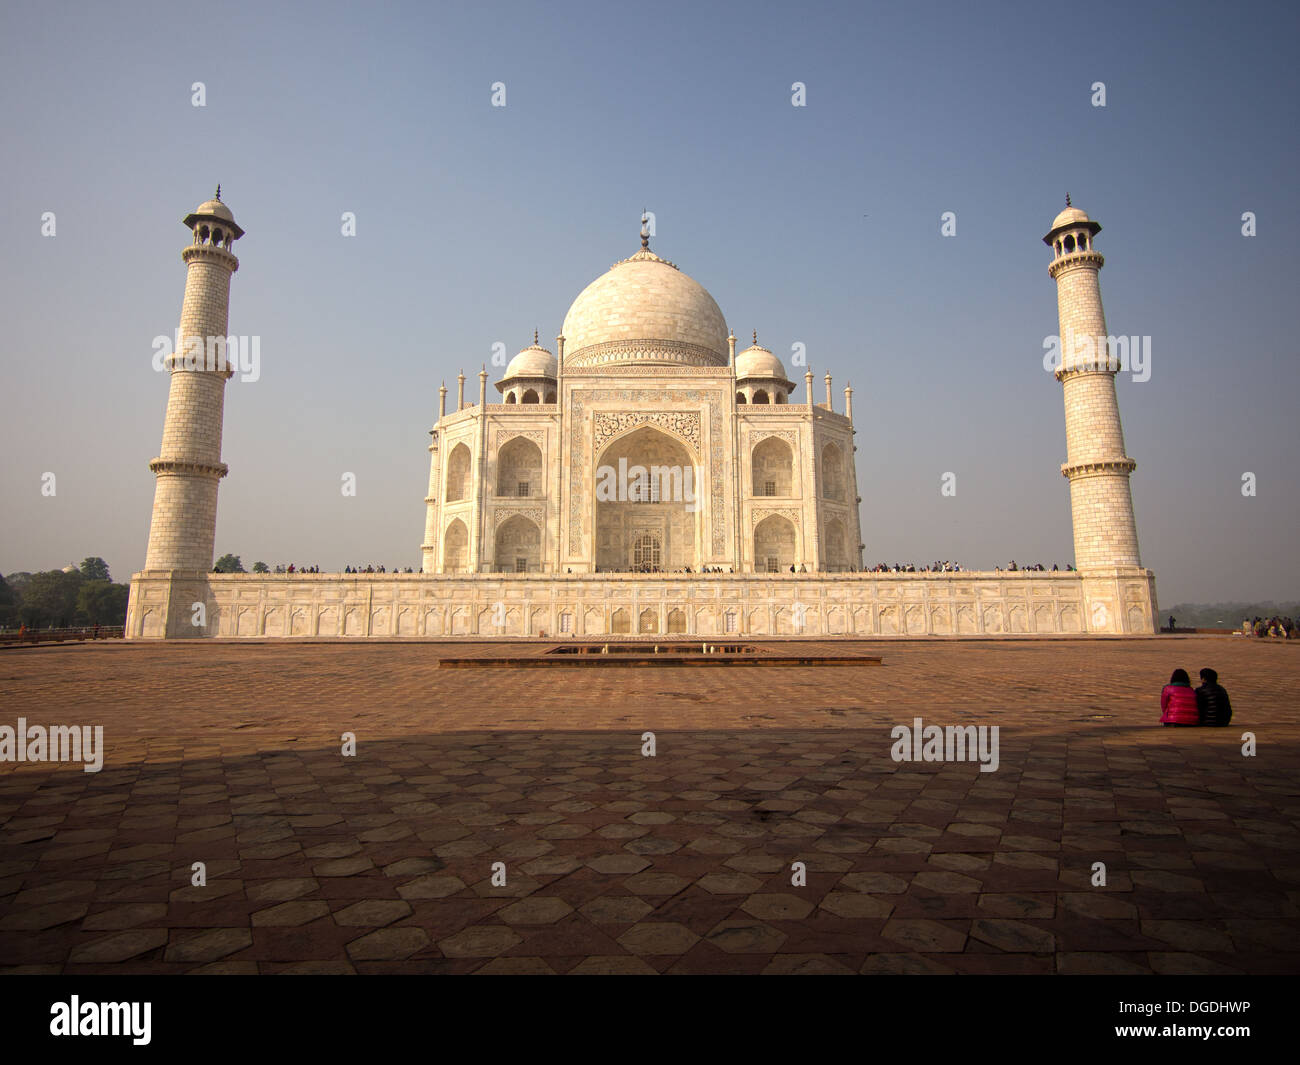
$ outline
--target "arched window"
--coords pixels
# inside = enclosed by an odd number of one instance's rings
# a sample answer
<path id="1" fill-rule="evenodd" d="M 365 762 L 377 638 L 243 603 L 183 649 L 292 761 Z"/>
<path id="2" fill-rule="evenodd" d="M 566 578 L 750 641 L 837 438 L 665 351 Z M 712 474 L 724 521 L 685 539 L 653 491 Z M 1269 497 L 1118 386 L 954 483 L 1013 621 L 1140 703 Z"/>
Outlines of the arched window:
<path id="1" fill-rule="evenodd" d="M 829 442 L 822 450 L 822 494 L 824 498 L 838 501 L 842 501 L 845 495 L 844 486 L 845 479 L 843 457 L 839 446 Z"/>
<path id="2" fill-rule="evenodd" d="M 795 527 L 789 519 L 779 515 L 769 515 L 756 526 L 754 533 L 754 548 L 755 568 L 757 572 L 777 573 L 786 571 L 794 564 L 797 541 Z"/>
<path id="3" fill-rule="evenodd" d="M 455 573 L 463 571 L 467 565 L 468 553 L 468 537 L 465 525 L 458 519 L 454 519 L 447 527 L 444 538 L 443 573 Z"/>
<path id="4" fill-rule="evenodd" d="M 533 521 L 521 515 L 515 515 L 502 524 L 497 532 L 495 540 L 495 564 L 497 572 L 511 572 L 518 573 L 535 572 L 541 569 L 541 531 Z"/>
<path id="5" fill-rule="evenodd" d="M 541 496 L 544 491 L 542 471 L 542 453 L 537 444 L 523 436 L 517 436 L 507 442 L 498 452 L 497 461 L 496 495 L 510 497 Z"/>
<path id="6" fill-rule="evenodd" d="M 516 404 L 516 396 L 513 390 L 506 394 L 505 403 L 508 404 Z"/>
<path id="7" fill-rule="evenodd" d="M 736 394 L 736 400 L 738 404 L 746 404 L 747 402 L 746 398 L 743 392 L 738 391 Z"/>
<path id="8" fill-rule="evenodd" d="M 1067 234 L 1064 240 L 1064 249 L 1067 254 L 1072 253 L 1075 249 L 1075 242 L 1073 234 Z"/>
<path id="9" fill-rule="evenodd" d="M 752 403 L 757 404 L 769 404 L 769 397 L 767 391 L 762 389 L 754 391 Z"/>
<path id="10" fill-rule="evenodd" d="M 448 461 L 444 502 L 454 502 L 466 498 L 468 493 L 470 466 L 470 452 L 464 443 L 458 443 L 452 451 Z"/>
<path id="11" fill-rule="evenodd" d="M 752 451 L 752 476 L 753 492 L 755 496 L 789 496 L 793 494 L 793 452 L 789 444 L 779 437 L 769 437 L 758 444 Z"/>
<path id="12" fill-rule="evenodd" d="M 662 545 L 658 536 L 646 533 L 638 537 L 634 544 L 634 568 L 641 572 L 654 572 L 660 570 L 662 565 Z"/>
<path id="13" fill-rule="evenodd" d="M 825 568 L 832 571 L 842 571 L 848 567 L 845 526 L 839 518 L 832 518 L 826 523 L 824 540 L 825 546 Z"/>
<path id="14" fill-rule="evenodd" d="M 521 402 L 524 404 L 539 404 L 539 397 L 537 392 L 532 389 L 528 389 L 523 394 Z"/>

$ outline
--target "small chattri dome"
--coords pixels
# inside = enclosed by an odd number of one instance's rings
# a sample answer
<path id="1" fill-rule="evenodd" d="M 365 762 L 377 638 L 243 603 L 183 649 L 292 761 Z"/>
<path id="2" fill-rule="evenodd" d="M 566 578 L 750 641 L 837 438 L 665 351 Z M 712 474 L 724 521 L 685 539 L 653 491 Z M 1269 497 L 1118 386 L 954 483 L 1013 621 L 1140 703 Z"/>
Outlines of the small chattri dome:
<path id="1" fill-rule="evenodd" d="M 220 218 L 233 223 L 234 219 L 233 214 L 226 204 L 219 200 L 214 199 L 202 203 L 195 211 L 195 215 L 205 215 Z"/>
<path id="2" fill-rule="evenodd" d="M 1100 224 L 1092 220 L 1086 212 L 1072 205 L 1067 193 L 1065 208 L 1055 218 L 1049 231 L 1043 238 L 1043 242 L 1050 246 L 1054 245 L 1058 236 L 1070 229 L 1084 229 L 1094 236 L 1102 229 Z M 1058 253 L 1063 249 L 1057 248 Z M 1077 250 L 1084 250 L 1082 246 Z M 1071 246 L 1068 250 L 1074 250 Z"/>
<path id="3" fill-rule="evenodd" d="M 775 379 L 779 381 L 786 381 L 783 363 L 770 350 L 762 347 L 756 343 L 736 356 L 736 379 L 755 378 Z"/>
<path id="4" fill-rule="evenodd" d="M 523 377 L 556 379 L 558 366 L 557 360 L 551 352 L 538 344 L 536 336 L 533 344 L 520 351 L 507 366 L 503 380 Z"/>
<path id="5" fill-rule="evenodd" d="M 1073 206 L 1068 206 L 1054 218 L 1051 228 L 1054 230 L 1061 227 L 1090 222 L 1089 216 L 1082 210 Z"/>
<path id="6" fill-rule="evenodd" d="M 183 224 L 192 229 L 204 222 L 208 222 L 223 225 L 233 239 L 238 239 L 244 235 L 243 229 L 236 223 L 232 211 L 220 198 L 220 186 L 218 186 L 215 197 L 201 204 L 183 220 Z"/>

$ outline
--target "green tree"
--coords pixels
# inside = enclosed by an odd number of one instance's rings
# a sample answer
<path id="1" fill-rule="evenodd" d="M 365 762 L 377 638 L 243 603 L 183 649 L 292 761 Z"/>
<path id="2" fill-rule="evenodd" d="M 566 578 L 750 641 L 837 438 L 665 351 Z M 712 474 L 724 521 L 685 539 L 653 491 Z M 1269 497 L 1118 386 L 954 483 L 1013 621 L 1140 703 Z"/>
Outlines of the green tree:
<path id="1" fill-rule="evenodd" d="M 252 573 L 266 573 L 270 572 L 269 566 L 264 562 L 258 561 L 254 563 Z"/>
<path id="2" fill-rule="evenodd" d="M 49 570 L 32 574 L 23 587 L 19 617 L 30 627 L 69 626 L 77 623 L 78 617 L 77 602 L 79 590 L 83 580 L 80 571 L 65 572 L 58 570 Z"/>
<path id="3" fill-rule="evenodd" d="M 226 573 L 244 573 L 245 571 L 239 556 L 228 553 L 219 558 L 214 566 L 215 572 Z"/>
<path id="4" fill-rule="evenodd" d="M 0 628 L 7 628 L 14 627 L 18 621 L 17 603 L 18 598 L 14 590 L 0 574 Z"/>
<path id="5" fill-rule="evenodd" d="M 110 571 L 107 563 L 101 557 L 86 557 L 80 565 L 80 572 L 85 579 L 91 581 L 111 581 Z"/>
<path id="6" fill-rule="evenodd" d="M 77 596 L 77 611 L 90 624 L 113 626 L 123 625 L 125 621 L 129 591 L 129 586 L 122 584 L 117 584 L 104 580 L 90 580 L 82 583 Z"/>

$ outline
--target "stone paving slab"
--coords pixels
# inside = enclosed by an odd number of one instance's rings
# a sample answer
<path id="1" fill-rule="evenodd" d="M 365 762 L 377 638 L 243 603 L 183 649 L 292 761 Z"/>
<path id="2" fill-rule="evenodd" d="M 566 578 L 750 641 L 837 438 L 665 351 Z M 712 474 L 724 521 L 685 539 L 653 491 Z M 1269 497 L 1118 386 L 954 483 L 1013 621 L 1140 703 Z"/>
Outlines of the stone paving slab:
<path id="1" fill-rule="evenodd" d="M 1300 971 L 1300 647 L 1238 638 L 1167 637 L 1130 640 L 800 642 L 798 653 L 880 655 L 881 667 L 718 671 L 654 665 L 633 670 L 437 669 L 440 656 L 491 658 L 490 643 L 243 643 L 99 644 L 11 649 L 0 655 L 0 724 L 104 725 L 106 756 L 101 773 L 70 764 L 0 762 L 0 971 L 88 973 L 691 973 L 1279 973 Z M 1174 667 L 1215 666 L 1234 699 L 1234 725 L 1217 730 L 1159 728 L 1158 691 Z M 974 762 L 893 762 L 891 728 L 924 724 L 999 726 L 999 769 L 983 774 Z M 191 884 L 193 862 L 206 863 L 206 885 Z M 343 733 L 356 735 L 356 756 L 340 753 Z M 1256 756 L 1242 757 L 1243 732 L 1255 735 Z M 655 732 L 656 756 L 641 754 L 646 731 Z M 1093 886 L 1096 862 L 1106 863 L 1106 886 Z"/>

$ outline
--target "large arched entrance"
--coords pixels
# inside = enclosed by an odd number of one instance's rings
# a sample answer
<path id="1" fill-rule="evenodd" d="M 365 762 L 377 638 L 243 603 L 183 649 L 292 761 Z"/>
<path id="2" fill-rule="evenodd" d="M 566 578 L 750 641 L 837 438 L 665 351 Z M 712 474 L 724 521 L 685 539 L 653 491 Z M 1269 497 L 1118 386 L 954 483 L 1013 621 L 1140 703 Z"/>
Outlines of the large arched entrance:
<path id="1" fill-rule="evenodd" d="M 644 426 L 612 442 L 598 458 L 595 473 L 595 564 L 599 571 L 663 571 L 698 570 L 701 520 L 697 475 L 691 456 L 682 443 L 654 427 Z"/>

